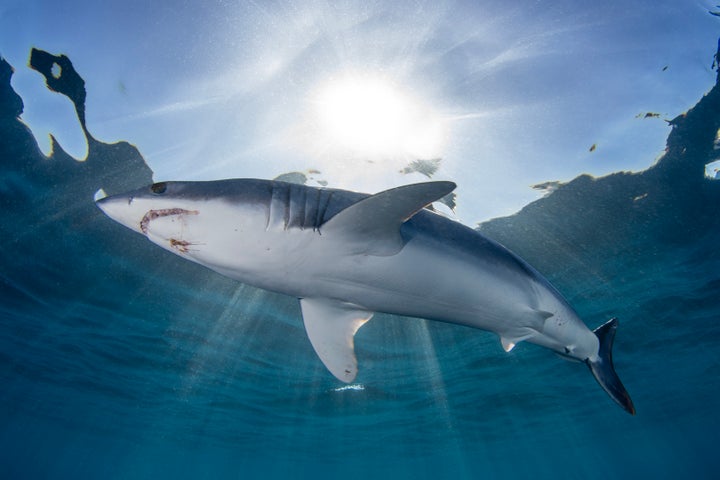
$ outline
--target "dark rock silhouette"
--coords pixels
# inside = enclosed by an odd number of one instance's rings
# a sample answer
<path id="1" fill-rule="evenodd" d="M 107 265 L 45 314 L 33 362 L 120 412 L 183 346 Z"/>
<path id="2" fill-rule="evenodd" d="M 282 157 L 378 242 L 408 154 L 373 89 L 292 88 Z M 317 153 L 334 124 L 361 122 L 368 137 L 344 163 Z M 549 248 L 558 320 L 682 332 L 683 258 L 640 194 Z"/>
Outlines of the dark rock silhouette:
<path id="1" fill-rule="evenodd" d="M 94 204 L 94 193 L 101 188 L 108 194 L 120 193 L 153 183 L 152 172 L 135 146 L 123 141 L 111 144 L 96 140 L 90 133 L 84 118 L 86 96 L 84 82 L 68 58 L 33 49 L 29 63 L 44 76 L 50 90 L 66 95 L 74 104 L 88 143 L 88 156 L 82 160 L 73 159 L 52 137 L 52 154 L 46 157 L 40 150 L 32 133 L 19 117 L 23 109 L 22 101 L 9 84 L 13 69 L 4 59 L 0 59 L 0 236 L 4 240 L 0 253 L 0 306 L 21 311 L 37 308 L 48 314 L 61 305 L 72 305 L 72 309 L 100 308 L 126 318 L 178 318 L 182 327 L 192 331 L 210 324 L 197 323 L 183 315 L 188 304 L 200 301 L 209 318 L 218 318 L 227 307 L 226 301 L 239 287 L 237 283 L 149 245 L 147 240 L 106 217 Z M 153 335 L 162 349 L 162 332 Z M 134 292 L 131 301 L 119 292 Z M 126 326 L 130 332 L 136 327 L 131 319 Z M 157 292 L 174 292 L 169 297 Z"/>
<path id="2" fill-rule="evenodd" d="M 22 114 L 24 107 L 22 100 L 11 87 L 10 83 L 13 72 L 13 68 L 0 56 L 0 121 L 17 118 Z"/>
<path id="3" fill-rule="evenodd" d="M 88 143 L 88 156 L 81 161 L 74 159 L 64 151 L 55 138 L 51 136 L 52 153 L 48 158 L 42 154 L 32 133 L 19 118 L 23 110 L 22 101 L 12 88 L 10 82 L 13 69 L 4 59 L 0 59 L 0 169 L 3 173 L 4 180 L 0 198 L 4 204 L 22 201 L 27 203 L 26 207 L 48 199 L 33 195 L 38 191 L 51 192 L 55 210 L 82 209 L 87 214 L 98 214 L 93 203 L 93 194 L 102 187 L 108 194 L 117 193 L 152 182 L 152 172 L 136 148 L 126 142 L 108 144 L 98 141 L 91 136 L 85 124 L 85 94 L 84 82 L 74 69 L 69 59 L 64 56 L 55 56 L 33 48 L 30 61 L 31 65 L 44 75 L 50 89 L 68 96 L 74 104 Z M 57 75 L 53 75 L 52 68 L 56 64 L 61 67 Z"/>
<path id="4" fill-rule="evenodd" d="M 717 212 L 720 199 L 720 182 L 706 178 L 705 166 L 719 157 L 714 143 L 720 124 L 720 74 L 715 85 L 692 109 L 669 122 L 672 128 L 664 155 L 651 167 L 639 173 L 618 172 L 601 178 L 582 175 L 567 183 L 561 184 L 549 195 L 528 205 L 515 215 L 486 221 L 478 227 L 480 232 L 500 242 L 526 259 L 558 284 L 561 289 L 572 294 L 579 292 L 587 282 L 605 281 L 619 287 L 626 272 L 642 274 L 643 270 L 669 260 L 660 254 L 670 247 L 707 246 L 692 255 L 718 260 L 720 241 L 720 217 Z"/>
<path id="5" fill-rule="evenodd" d="M 94 139 L 88 132 L 84 118 L 86 94 L 83 81 L 66 56 L 55 56 L 33 48 L 30 64 L 44 75 L 50 89 L 65 95 L 74 103 L 80 123 L 88 142 L 88 158 L 77 160 L 68 155 L 51 135 L 52 153 L 47 157 L 41 152 L 31 131 L 19 118 L 23 110 L 23 102 L 10 85 L 13 69 L 4 59 L 0 59 L 0 186 L 0 234 L 4 240 L 4 247 L 0 253 L 0 263 L 4 267 L 0 277 L 0 286 L 22 292 L 37 299 L 72 289 L 80 292 L 98 275 L 88 266 L 91 262 L 77 262 L 99 241 L 114 242 L 106 233 L 112 228 L 94 204 L 93 195 L 100 188 L 111 194 L 152 183 L 152 172 L 136 148 L 126 142 L 107 144 Z M 37 263 L 36 276 L 29 275 L 29 260 Z M 53 73 L 55 63 L 61 69 Z"/>
<path id="6" fill-rule="evenodd" d="M 44 174 L 52 176 L 60 176 L 74 184 L 74 195 L 91 195 L 101 187 L 109 194 L 118 193 L 152 183 L 152 172 L 136 148 L 126 142 L 107 144 L 96 140 L 88 130 L 85 119 L 85 101 L 86 97 L 85 82 L 75 70 L 70 60 L 65 55 L 55 56 L 41 50 L 32 49 L 29 65 L 44 76 L 49 89 L 67 96 L 74 104 L 80 124 L 88 143 L 88 157 L 82 162 L 75 161 L 62 150 L 55 139 L 52 139 L 53 153 L 50 163 L 54 168 Z M 56 74 L 52 71 L 56 64 L 59 69 Z"/>

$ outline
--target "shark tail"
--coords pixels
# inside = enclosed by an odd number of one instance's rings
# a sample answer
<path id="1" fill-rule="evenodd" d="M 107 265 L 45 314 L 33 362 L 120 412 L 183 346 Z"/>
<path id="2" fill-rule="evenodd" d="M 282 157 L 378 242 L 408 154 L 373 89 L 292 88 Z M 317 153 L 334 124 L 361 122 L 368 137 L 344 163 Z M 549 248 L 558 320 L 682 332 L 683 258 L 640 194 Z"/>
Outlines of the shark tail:
<path id="1" fill-rule="evenodd" d="M 594 361 L 585 360 L 595 378 L 600 385 L 611 398 L 626 411 L 632 415 L 636 413 L 633 403 L 627 391 L 620 380 L 614 369 L 612 358 L 612 348 L 616 331 L 618 324 L 618 320 L 613 318 L 593 331 L 599 340 L 599 346 L 598 359 Z"/>

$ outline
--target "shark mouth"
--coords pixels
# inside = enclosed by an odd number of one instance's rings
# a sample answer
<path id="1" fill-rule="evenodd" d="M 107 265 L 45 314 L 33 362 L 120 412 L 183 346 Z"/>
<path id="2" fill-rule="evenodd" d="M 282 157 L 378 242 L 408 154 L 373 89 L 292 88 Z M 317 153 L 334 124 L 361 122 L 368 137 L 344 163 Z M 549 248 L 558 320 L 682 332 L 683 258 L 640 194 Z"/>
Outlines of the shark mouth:
<path id="1" fill-rule="evenodd" d="M 153 220 L 159 218 L 168 216 L 181 215 L 187 214 L 188 215 L 196 215 L 200 213 L 196 210 L 187 210 L 179 208 L 172 208 L 168 209 L 149 210 L 143 217 L 140 223 L 140 229 L 146 236 L 149 223 Z"/>

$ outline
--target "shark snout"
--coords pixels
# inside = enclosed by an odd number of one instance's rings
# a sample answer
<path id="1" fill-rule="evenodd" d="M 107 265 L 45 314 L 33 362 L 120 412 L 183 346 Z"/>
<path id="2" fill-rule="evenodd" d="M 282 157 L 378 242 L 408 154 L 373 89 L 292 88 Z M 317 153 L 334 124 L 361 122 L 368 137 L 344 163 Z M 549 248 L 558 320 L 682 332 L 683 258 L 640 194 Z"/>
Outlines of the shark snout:
<path id="1" fill-rule="evenodd" d="M 132 203 L 132 197 L 119 195 L 115 196 L 99 196 L 100 190 L 96 195 L 95 205 L 109 217 L 119 223 L 139 233 L 144 234 L 141 228 L 142 213 L 137 212 Z"/>

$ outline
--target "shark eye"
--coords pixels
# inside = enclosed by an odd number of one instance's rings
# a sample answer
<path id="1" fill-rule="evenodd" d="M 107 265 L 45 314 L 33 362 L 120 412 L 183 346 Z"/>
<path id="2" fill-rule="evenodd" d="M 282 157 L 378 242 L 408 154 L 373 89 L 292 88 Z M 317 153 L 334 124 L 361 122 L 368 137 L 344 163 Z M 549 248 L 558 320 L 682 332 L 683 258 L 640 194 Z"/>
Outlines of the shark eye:
<path id="1" fill-rule="evenodd" d="M 155 194 L 164 194 L 167 188 L 167 183 L 165 182 L 159 182 L 161 183 L 156 183 L 151 186 L 151 191 Z"/>

